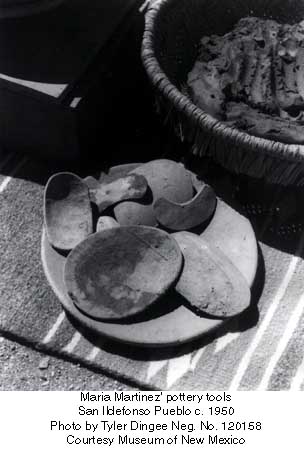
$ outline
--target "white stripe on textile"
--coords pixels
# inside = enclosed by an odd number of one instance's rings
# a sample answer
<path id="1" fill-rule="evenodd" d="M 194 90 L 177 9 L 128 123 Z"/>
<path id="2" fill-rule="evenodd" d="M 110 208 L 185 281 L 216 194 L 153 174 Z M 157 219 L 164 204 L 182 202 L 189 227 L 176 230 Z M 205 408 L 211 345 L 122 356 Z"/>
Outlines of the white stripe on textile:
<path id="1" fill-rule="evenodd" d="M 65 313 L 63 310 L 58 317 L 56 321 L 47 334 L 43 340 L 43 344 L 47 344 L 52 340 L 59 328 L 63 322 L 65 317 Z"/>
<path id="2" fill-rule="evenodd" d="M 253 355 L 258 346 L 274 315 L 280 303 L 286 292 L 288 286 L 294 274 L 297 265 L 300 259 L 299 255 L 302 251 L 303 245 L 304 233 L 301 238 L 300 244 L 296 255 L 292 256 L 289 266 L 286 273 L 268 310 L 255 335 L 249 347 L 243 357 L 240 363 L 236 373 L 233 379 L 229 389 L 232 390 L 237 390 L 239 387 L 242 379 Z"/>
<path id="3" fill-rule="evenodd" d="M 79 332 L 75 332 L 71 340 L 63 349 L 63 351 L 68 353 L 72 353 L 78 344 L 81 338 L 81 334 Z"/>
<path id="4" fill-rule="evenodd" d="M 13 178 L 13 177 L 27 161 L 27 158 L 25 157 L 17 164 L 8 176 L 6 176 L 0 185 L 0 195 L 5 190 L 10 182 Z"/>
<path id="5" fill-rule="evenodd" d="M 268 365 L 265 371 L 262 379 L 257 389 L 260 390 L 266 390 L 268 386 L 269 381 L 273 371 L 290 340 L 295 329 L 296 329 L 301 317 L 304 310 L 304 294 L 302 294 L 287 324 L 284 332 L 278 344 L 275 352 L 272 356 Z"/>

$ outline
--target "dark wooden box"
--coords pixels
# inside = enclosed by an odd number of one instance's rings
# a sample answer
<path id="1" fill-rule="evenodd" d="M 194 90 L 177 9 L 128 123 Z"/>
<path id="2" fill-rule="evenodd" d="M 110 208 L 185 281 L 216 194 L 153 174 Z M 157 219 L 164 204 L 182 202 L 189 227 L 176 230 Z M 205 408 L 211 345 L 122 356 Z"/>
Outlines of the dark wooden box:
<path id="1" fill-rule="evenodd" d="M 110 106 L 109 89 L 116 88 L 107 82 L 113 61 L 119 55 L 120 49 L 141 3 L 137 0 L 67 0 L 60 6 L 50 11 L 32 16 L 14 19 L 5 19 L 0 22 L 0 39 L 8 45 L 0 45 L 0 145 L 9 150 L 22 151 L 45 157 L 61 158 L 68 159 L 77 157 L 85 152 L 94 151 L 102 144 L 102 122 Z"/>

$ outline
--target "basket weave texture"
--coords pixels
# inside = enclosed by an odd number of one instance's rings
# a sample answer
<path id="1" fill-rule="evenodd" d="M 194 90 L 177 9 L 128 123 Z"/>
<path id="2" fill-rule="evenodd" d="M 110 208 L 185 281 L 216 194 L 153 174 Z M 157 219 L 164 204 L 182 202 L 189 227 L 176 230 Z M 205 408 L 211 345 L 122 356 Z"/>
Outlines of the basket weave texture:
<path id="1" fill-rule="evenodd" d="M 158 0 L 151 5 L 146 15 L 146 23 L 142 46 L 142 60 L 149 77 L 155 89 L 160 112 L 171 124 L 181 140 L 189 145 L 192 154 L 210 157 L 222 166 L 235 173 L 241 173 L 257 178 L 262 178 L 268 182 L 284 185 L 304 186 L 304 145 L 287 144 L 250 135 L 214 118 L 196 106 L 184 92 L 187 75 L 192 68 L 196 59 L 199 40 L 204 35 L 225 34 L 243 17 L 253 16 L 274 19 L 282 23 L 296 23 L 304 18 L 304 0 L 249 0 L 245 2 L 240 0 Z"/>

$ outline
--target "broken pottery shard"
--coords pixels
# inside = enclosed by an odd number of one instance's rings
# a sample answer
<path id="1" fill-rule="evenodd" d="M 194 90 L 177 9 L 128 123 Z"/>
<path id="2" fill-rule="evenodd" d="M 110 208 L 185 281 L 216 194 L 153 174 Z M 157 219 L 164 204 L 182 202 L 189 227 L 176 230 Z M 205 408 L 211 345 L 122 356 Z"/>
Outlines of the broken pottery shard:
<path id="1" fill-rule="evenodd" d="M 155 202 L 154 207 L 155 214 L 158 221 L 161 225 L 169 229 L 178 231 L 187 230 L 198 226 L 211 218 L 216 206 L 216 196 L 212 188 L 208 185 L 203 185 L 200 190 L 190 201 L 183 203 L 177 203 L 170 201 L 165 198 L 160 198 Z"/>
<path id="2" fill-rule="evenodd" d="M 214 215 L 208 226 L 201 235 L 205 241 L 210 242 L 224 253 L 230 260 L 241 272 L 249 285 L 253 284 L 256 274 L 258 261 L 257 252 L 257 244 L 254 232 L 249 220 L 230 207 L 224 202 L 220 200 L 218 204 Z"/>
<path id="3" fill-rule="evenodd" d="M 89 188 L 90 189 L 99 189 L 101 184 L 108 184 L 113 182 L 120 178 L 126 177 L 130 172 L 141 165 L 141 163 L 132 163 L 128 164 L 124 164 L 112 167 L 110 167 L 107 171 L 103 171 L 99 174 L 97 179 L 95 176 L 88 176 L 83 179 Z"/>
<path id="4" fill-rule="evenodd" d="M 44 201 L 44 217 L 46 232 L 50 243 L 57 249 L 68 251 L 72 249 L 93 232 L 93 221 L 88 187 L 79 177 L 71 173 L 58 173 L 50 178 L 45 188 Z"/>
<path id="5" fill-rule="evenodd" d="M 102 184 L 109 183 L 126 176 L 133 170 L 137 168 L 141 165 L 143 164 L 139 163 L 130 163 L 128 164 L 124 164 L 111 167 L 106 171 L 102 171 L 99 176 L 99 182 Z"/>
<path id="6" fill-rule="evenodd" d="M 158 198 L 163 197 L 173 201 L 182 203 L 191 199 L 193 195 L 193 189 L 190 175 L 182 164 L 169 160 L 162 159 L 149 162 L 140 166 L 131 172 L 144 176 L 147 180 L 149 188 L 145 197 L 145 201 L 138 202 L 132 201 L 126 201 L 115 206 L 114 211 L 115 217 L 121 225 L 138 225 L 157 226 L 157 221 L 154 213 L 153 204 Z"/>
<path id="7" fill-rule="evenodd" d="M 108 207 L 118 203 L 125 200 L 131 200 L 138 199 L 142 198 L 145 194 L 148 186 L 147 181 L 144 176 L 136 174 L 131 174 L 124 177 L 116 180 L 108 184 L 100 184 L 98 188 L 90 189 L 90 195 L 92 200 L 97 206 L 100 213 Z"/>
<path id="8" fill-rule="evenodd" d="M 113 218 L 109 216 L 100 216 L 97 222 L 96 228 L 96 232 L 98 232 L 115 227 L 119 227 L 120 226 L 118 222 Z"/>
<path id="9" fill-rule="evenodd" d="M 206 242 L 203 238 L 187 232 L 180 232 L 173 235 L 179 245 L 184 257 L 184 265 L 183 270 L 175 288 L 192 306 L 196 310 L 215 317 L 224 318 L 234 316 L 245 310 L 250 304 L 250 290 L 248 285 L 242 274 L 238 270 L 224 254 L 224 253 L 211 244 Z"/>
<path id="10" fill-rule="evenodd" d="M 83 179 L 84 183 L 85 182 L 89 189 L 95 189 L 99 188 L 100 184 L 100 183 L 95 177 L 91 176 L 88 176 Z"/>
<path id="11" fill-rule="evenodd" d="M 124 226 L 105 230 L 92 235 L 75 248 L 69 255 L 66 262 L 64 277 L 67 291 L 77 307 L 84 313 L 93 318 L 102 320 L 123 318 L 134 315 L 144 310 L 166 292 L 169 287 L 175 282 L 180 272 L 182 264 L 182 254 L 176 241 L 167 233 L 158 229 L 141 226 Z"/>

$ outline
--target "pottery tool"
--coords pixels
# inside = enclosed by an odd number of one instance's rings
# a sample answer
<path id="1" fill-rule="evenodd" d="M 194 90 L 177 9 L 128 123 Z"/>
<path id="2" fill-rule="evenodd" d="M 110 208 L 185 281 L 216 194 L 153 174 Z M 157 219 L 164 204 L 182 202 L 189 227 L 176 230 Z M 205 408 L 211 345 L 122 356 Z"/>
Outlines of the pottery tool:
<path id="1" fill-rule="evenodd" d="M 81 178 L 72 173 L 58 173 L 50 178 L 46 186 L 44 196 L 44 217 L 46 232 L 50 243 L 56 248 L 60 250 L 69 251 L 86 238 L 93 232 L 93 221 L 88 187 Z"/>
<path id="2" fill-rule="evenodd" d="M 100 213 L 110 206 L 111 206 L 125 200 L 133 200 L 142 198 L 145 194 L 148 186 L 145 177 L 141 175 L 135 174 L 131 174 L 107 184 L 101 184 L 97 187 L 93 188 L 90 188 L 90 196 L 92 200 L 97 206 Z"/>
<path id="3" fill-rule="evenodd" d="M 190 229 L 200 225 L 210 219 L 216 207 L 217 200 L 213 189 L 209 186 L 205 184 L 201 188 L 199 192 L 190 200 L 184 203 L 177 203 L 162 197 L 157 200 L 154 205 L 154 210 L 157 221 L 163 226 L 169 229 L 177 231 L 181 231 Z"/>
<path id="4" fill-rule="evenodd" d="M 140 226 L 124 226 L 109 229 L 93 234 L 74 249 L 69 255 L 66 261 L 64 273 L 65 284 L 69 295 L 77 307 L 84 313 L 95 319 L 103 320 L 125 318 L 141 312 L 163 295 L 176 280 L 180 272 L 182 264 L 182 254 L 176 241 L 167 233 L 158 229 Z"/>
<path id="5" fill-rule="evenodd" d="M 97 222 L 96 228 L 96 232 L 98 232 L 115 227 L 119 227 L 120 226 L 118 222 L 112 217 L 108 216 L 100 216 Z"/>
<path id="6" fill-rule="evenodd" d="M 188 232 L 180 232 L 173 235 L 180 247 L 184 257 L 184 263 L 183 270 L 175 288 L 177 292 L 184 296 L 184 297 L 198 313 L 202 313 L 219 318 L 226 318 L 236 315 L 240 313 L 249 307 L 251 298 L 249 286 L 240 271 L 235 267 L 224 253 L 218 249 L 211 243 L 196 235 Z"/>

